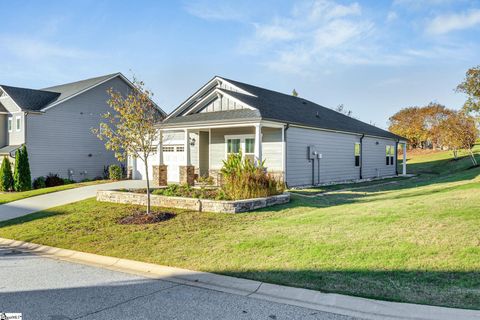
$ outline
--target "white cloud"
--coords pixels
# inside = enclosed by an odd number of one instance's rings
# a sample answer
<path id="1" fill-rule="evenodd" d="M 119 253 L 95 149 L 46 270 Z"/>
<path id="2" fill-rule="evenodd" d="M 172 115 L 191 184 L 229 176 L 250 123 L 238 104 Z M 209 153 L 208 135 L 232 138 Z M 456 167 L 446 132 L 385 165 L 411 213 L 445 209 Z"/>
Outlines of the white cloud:
<path id="1" fill-rule="evenodd" d="M 5 50 L 17 57 L 24 58 L 31 60 L 42 60 L 50 58 L 58 58 L 81 59 L 93 58 L 97 56 L 96 54 L 83 50 L 41 40 L 28 38 L 19 35 L 17 36 L 3 36 L 4 41 L 2 46 L 0 43 L 0 47 L 4 47 Z"/>
<path id="2" fill-rule="evenodd" d="M 444 34 L 452 31 L 468 29 L 476 26 L 480 24 L 480 9 L 475 9 L 467 12 L 451 14 L 441 15 L 436 17 L 429 23 L 427 25 L 426 31 L 431 34 Z"/>

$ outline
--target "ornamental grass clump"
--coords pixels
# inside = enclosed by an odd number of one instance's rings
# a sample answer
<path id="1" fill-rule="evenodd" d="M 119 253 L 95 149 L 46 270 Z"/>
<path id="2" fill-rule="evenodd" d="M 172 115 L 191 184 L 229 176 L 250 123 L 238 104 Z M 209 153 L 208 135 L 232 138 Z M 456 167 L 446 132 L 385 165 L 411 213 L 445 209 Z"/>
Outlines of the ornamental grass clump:
<path id="1" fill-rule="evenodd" d="M 243 158 L 241 153 L 236 154 L 230 154 L 227 159 L 223 161 L 223 167 L 221 170 L 222 178 L 221 187 L 227 198 L 234 200 L 265 197 L 281 194 L 284 190 L 284 186 L 282 182 L 274 177 L 272 174 L 267 173 L 263 162 L 257 165 L 256 165 L 249 159 Z"/>

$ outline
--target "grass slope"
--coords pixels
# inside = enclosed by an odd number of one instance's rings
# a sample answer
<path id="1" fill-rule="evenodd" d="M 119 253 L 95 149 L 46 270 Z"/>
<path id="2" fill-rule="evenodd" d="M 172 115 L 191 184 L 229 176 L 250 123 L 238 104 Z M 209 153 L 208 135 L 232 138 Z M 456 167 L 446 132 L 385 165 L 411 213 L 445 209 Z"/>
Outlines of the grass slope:
<path id="1" fill-rule="evenodd" d="M 0 204 L 2 204 L 31 197 L 54 192 L 65 190 L 72 189 L 85 186 L 92 185 L 109 182 L 104 180 L 96 180 L 98 181 L 93 181 L 76 183 L 58 186 L 54 187 L 44 188 L 32 190 L 21 192 L 0 192 Z"/>
<path id="2" fill-rule="evenodd" d="M 411 159 L 410 171 L 424 172 L 415 178 L 362 186 L 350 185 L 351 189 L 334 191 L 322 197 L 309 198 L 299 195 L 293 195 L 292 203 L 250 213 L 233 215 L 194 212 L 175 210 L 178 214 L 176 218 L 157 225 L 136 226 L 116 224 L 116 220 L 130 212 L 131 206 L 96 202 L 92 199 L 0 223 L 0 236 L 78 250 L 236 276 L 268 282 L 381 299 L 427 304 L 480 309 L 480 168 L 470 169 L 467 157 L 457 161 L 435 154 L 436 160 L 429 156 Z"/>

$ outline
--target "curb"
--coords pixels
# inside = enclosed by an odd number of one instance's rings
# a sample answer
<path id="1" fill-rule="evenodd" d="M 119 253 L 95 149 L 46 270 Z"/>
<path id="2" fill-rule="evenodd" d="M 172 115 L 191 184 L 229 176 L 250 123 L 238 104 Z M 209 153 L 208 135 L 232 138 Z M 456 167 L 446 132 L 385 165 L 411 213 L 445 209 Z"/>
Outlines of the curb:
<path id="1" fill-rule="evenodd" d="M 318 291 L 271 284 L 210 273 L 165 266 L 125 259 L 111 257 L 42 245 L 26 242 L 0 238 L 0 244 L 14 249 L 26 250 L 41 256 L 54 259 L 89 265 L 106 269 L 139 275 L 151 278 L 233 294 L 239 295 L 327 312 L 366 319 L 419 320 L 480 319 L 480 311 L 413 304 L 383 301 L 330 293 L 323 293 Z"/>

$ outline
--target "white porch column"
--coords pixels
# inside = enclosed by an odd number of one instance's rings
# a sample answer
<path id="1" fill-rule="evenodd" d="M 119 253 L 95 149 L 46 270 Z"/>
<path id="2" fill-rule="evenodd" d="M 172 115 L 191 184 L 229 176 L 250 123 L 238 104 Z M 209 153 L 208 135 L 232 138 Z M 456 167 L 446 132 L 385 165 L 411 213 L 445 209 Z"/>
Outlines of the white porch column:
<path id="1" fill-rule="evenodd" d="M 160 129 L 159 131 L 159 135 L 158 137 L 159 141 L 158 146 L 158 150 L 159 160 L 158 165 L 162 165 L 164 164 L 163 155 L 163 133 Z"/>
<path id="2" fill-rule="evenodd" d="M 256 165 L 260 165 L 262 161 L 262 136 L 261 129 L 262 127 L 260 123 L 256 124 L 255 125 L 255 144 L 254 149 L 255 163 Z"/>
<path id="3" fill-rule="evenodd" d="M 188 129 L 184 129 L 184 150 L 185 154 L 184 165 L 186 166 L 190 166 L 191 164 L 190 148 L 189 133 Z"/>
<path id="4" fill-rule="evenodd" d="M 136 174 L 137 160 L 135 156 L 131 155 L 130 157 L 131 157 L 132 175 L 132 180 L 136 180 Z"/>
<path id="5" fill-rule="evenodd" d="M 406 175 L 407 173 L 406 167 L 407 153 L 407 145 L 408 144 L 404 143 L 402 145 L 403 156 L 402 169 L 402 175 Z"/>

